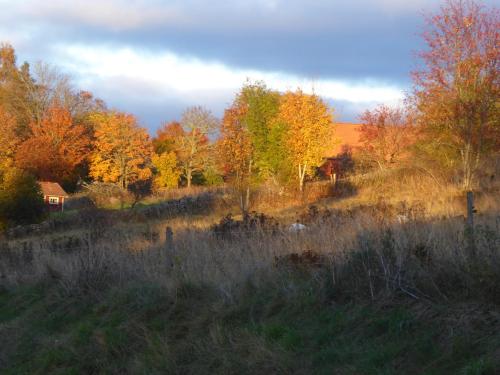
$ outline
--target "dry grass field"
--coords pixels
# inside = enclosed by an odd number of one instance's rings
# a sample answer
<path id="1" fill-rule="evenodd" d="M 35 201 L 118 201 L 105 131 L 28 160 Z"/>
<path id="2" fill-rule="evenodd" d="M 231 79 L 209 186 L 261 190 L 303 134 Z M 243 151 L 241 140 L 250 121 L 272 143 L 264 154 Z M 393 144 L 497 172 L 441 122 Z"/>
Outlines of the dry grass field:
<path id="1" fill-rule="evenodd" d="M 80 227 L 4 240 L 0 257 L 0 369 L 5 373 L 212 373 L 465 374 L 495 374 L 499 369 L 500 340 L 500 204 L 498 187 L 490 180 L 476 196 L 475 231 L 468 230 L 464 223 L 465 196 L 454 185 L 439 183 L 431 176 L 399 171 L 343 181 L 335 188 L 316 182 L 303 197 L 274 192 L 271 188 L 254 193 L 255 210 L 266 215 L 253 214 L 242 223 L 228 192 L 217 194 L 208 208 L 149 217 L 139 207 L 121 216 L 97 211 L 92 220 L 83 221 Z M 292 232 L 289 226 L 298 221 L 306 228 Z M 220 222 L 232 210 L 234 217 Z M 167 225 L 174 234 L 166 239 Z"/>

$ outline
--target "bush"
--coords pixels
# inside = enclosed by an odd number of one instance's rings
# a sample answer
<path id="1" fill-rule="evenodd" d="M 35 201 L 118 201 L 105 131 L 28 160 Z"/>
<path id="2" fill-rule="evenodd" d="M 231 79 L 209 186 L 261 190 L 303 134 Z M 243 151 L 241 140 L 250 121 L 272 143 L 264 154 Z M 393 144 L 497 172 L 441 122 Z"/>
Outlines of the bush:
<path id="1" fill-rule="evenodd" d="M 231 214 L 229 214 L 220 220 L 220 222 L 211 227 L 213 233 L 219 238 L 230 238 L 236 234 L 243 234 L 250 236 L 260 233 L 278 233 L 280 227 L 279 222 L 275 219 L 262 213 L 253 212 L 244 214 L 242 220 L 235 220 Z"/>
<path id="2" fill-rule="evenodd" d="M 93 203 L 97 207 L 111 207 L 118 206 L 123 208 L 125 204 L 133 204 L 133 199 L 132 195 L 129 191 L 122 189 L 116 184 L 110 183 L 93 182 L 93 183 L 84 185 L 84 190 L 88 197 Z"/>
<path id="3" fill-rule="evenodd" d="M 28 224 L 38 222 L 44 217 L 44 205 L 42 192 L 35 178 L 31 175 L 18 169 L 12 168 L 0 175 L 0 229 L 4 229 L 11 225 Z"/>
<path id="4" fill-rule="evenodd" d="M 213 168 L 208 168 L 203 172 L 204 184 L 204 185 L 211 186 L 218 186 L 223 185 L 224 181 L 221 175 Z"/>

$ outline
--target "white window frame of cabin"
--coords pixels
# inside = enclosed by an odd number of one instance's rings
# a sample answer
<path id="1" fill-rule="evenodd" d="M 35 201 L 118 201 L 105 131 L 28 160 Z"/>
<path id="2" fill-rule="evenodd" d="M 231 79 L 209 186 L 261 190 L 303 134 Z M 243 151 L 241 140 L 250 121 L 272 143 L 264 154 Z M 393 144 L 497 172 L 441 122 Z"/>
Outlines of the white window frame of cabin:
<path id="1" fill-rule="evenodd" d="M 59 205 L 59 197 L 55 196 L 49 196 L 48 199 L 49 204 L 52 205 Z"/>

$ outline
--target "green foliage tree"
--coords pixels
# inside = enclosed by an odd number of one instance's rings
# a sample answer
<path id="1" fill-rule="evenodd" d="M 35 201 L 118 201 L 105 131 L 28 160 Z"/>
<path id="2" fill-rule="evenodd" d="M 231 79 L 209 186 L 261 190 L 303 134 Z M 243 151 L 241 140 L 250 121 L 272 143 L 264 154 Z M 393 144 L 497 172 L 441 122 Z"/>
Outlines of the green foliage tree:
<path id="1" fill-rule="evenodd" d="M 39 185 L 33 176 L 19 169 L 14 168 L 10 168 L 0 172 L 0 229 L 4 229 L 11 225 L 28 224 L 40 221 L 44 215 L 44 206 L 43 197 Z"/>
<path id="2" fill-rule="evenodd" d="M 24 135 L 28 130 L 29 123 L 31 122 L 30 111 L 30 102 L 29 87 L 34 85 L 30 72 L 29 66 L 26 62 L 20 67 L 16 65 L 17 60 L 14 48 L 9 43 L 0 43 L 0 103 L 6 111 L 16 118 L 17 124 L 17 134 Z"/>
<path id="3" fill-rule="evenodd" d="M 248 131 L 252 145 L 254 167 L 258 176 L 262 178 L 274 177 L 278 175 L 282 166 L 286 156 L 282 147 L 283 127 L 278 126 L 273 121 L 279 110 L 280 100 L 280 96 L 279 92 L 268 89 L 264 82 L 259 81 L 254 83 L 248 82 L 242 88 L 236 99 L 237 105 L 244 108 L 242 122 Z"/>
<path id="4" fill-rule="evenodd" d="M 203 172 L 204 185 L 211 186 L 218 186 L 223 184 L 224 182 L 223 178 L 216 168 L 215 166 L 209 165 Z"/>

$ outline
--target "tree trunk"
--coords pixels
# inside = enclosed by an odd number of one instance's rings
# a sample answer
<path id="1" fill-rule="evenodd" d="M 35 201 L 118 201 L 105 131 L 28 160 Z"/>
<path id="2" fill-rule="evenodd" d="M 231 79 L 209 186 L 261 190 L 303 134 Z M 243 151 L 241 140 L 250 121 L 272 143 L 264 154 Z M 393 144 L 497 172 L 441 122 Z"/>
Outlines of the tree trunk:
<path id="1" fill-rule="evenodd" d="M 126 161 L 123 156 L 120 159 L 120 170 L 121 174 L 120 179 L 120 187 L 124 190 L 126 190 L 127 186 L 127 180 L 126 176 L 127 172 L 127 166 Z"/>
<path id="2" fill-rule="evenodd" d="M 240 210 L 242 214 L 243 217 L 245 213 L 246 212 L 245 207 L 243 196 L 243 192 L 241 190 L 239 195 L 240 205 L 239 203 L 240 207 Z"/>
<path id="3" fill-rule="evenodd" d="M 250 186 L 248 185 L 246 190 L 245 203 L 245 212 L 249 210 L 248 209 L 250 204 Z"/>
<path id="4" fill-rule="evenodd" d="M 299 186 L 300 192 L 303 192 L 304 186 L 305 176 L 307 164 L 304 164 L 303 167 L 300 163 L 298 167 L 299 171 Z"/>
<path id="5" fill-rule="evenodd" d="M 191 187 L 192 175 L 192 170 L 191 168 L 187 168 L 186 174 L 187 182 L 187 188 L 189 189 Z"/>
<path id="6" fill-rule="evenodd" d="M 249 162 L 248 175 L 248 179 L 246 188 L 245 203 L 244 213 L 246 213 L 248 211 L 250 204 L 250 182 L 251 174 L 252 170 L 253 160 L 250 160 Z"/>
<path id="7" fill-rule="evenodd" d="M 474 163 L 474 158 L 472 146 L 469 142 L 465 147 L 465 148 L 462 152 L 463 174 L 463 190 L 468 191 L 472 189 L 475 170 Z"/>

